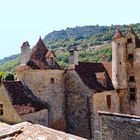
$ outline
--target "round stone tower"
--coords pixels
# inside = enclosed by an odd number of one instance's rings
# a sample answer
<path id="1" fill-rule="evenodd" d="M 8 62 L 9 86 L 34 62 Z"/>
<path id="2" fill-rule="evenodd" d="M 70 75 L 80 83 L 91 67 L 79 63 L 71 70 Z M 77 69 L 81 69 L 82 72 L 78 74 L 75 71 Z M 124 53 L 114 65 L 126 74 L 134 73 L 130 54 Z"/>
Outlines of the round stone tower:
<path id="1" fill-rule="evenodd" d="M 123 35 L 118 28 L 117 28 L 116 32 L 112 39 L 112 82 L 116 90 L 117 89 L 126 89 L 127 87 L 127 79 L 126 62 L 126 52 L 125 39 Z"/>

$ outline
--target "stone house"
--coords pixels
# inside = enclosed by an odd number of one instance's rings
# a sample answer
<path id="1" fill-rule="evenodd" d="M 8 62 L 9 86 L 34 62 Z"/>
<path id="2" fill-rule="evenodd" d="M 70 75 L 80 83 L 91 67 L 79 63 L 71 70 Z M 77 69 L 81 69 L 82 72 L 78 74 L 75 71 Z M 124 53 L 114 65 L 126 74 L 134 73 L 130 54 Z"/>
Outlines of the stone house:
<path id="1" fill-rule="evenodd" d="M 53 51 L 47 49 L 43 42 L 41 37 L 31 51 L 28 41 L 22 44 L 21 51 L 21 65 L 17 69 L 17 77 L 18 81 L 12 83 L 20 82 L 28 91 L 28 96 L 36 98 L 36 100 L 45 106 L 46 114 L 47 115 L 41 118 L 37 114 L 36 119 L 46 120 L 46 126 L 59 130 L 64 131 L 79 136 L 89 139 L 100 137 L 101 134 L 100 129 L 100 120 L 98 111 L 103 111 L 120 113 L 133 114 L 140 115 L 138 110 L 140 105 L 139 96 L 139 77 L 137 69 L 139 68 L 139 39 L 131 28 L 128 32 L 125 37 L 118 29 L 113 37 L 112 44 L 112 63 L 108 62 L 97 63 L 83 62 L 78 62 L 78 53 L 76 47 L 70 48 L 70 65 L 64 70 L 56 63 L 55 58 L 56 57 Z M 26 117 L 21 117 L 27 120 L 33 114 L 29 113 Z M 4 82 L 1 87 L 2 89 L 4 86 Z M 1 101 L 3 97 L 1 97 L 0 100 Z M 7 94 L 7 91 L 4 93 Z"/>
<path id="2" fill-rule="evenodd" d="M 35 97 L 31 91 L 19 81 L 15 81 L 13 82 L 3 82 L 2 86 L 0 88 L 0 120 L 11 124 L 16 123 L 17 123 L 27 120 L 25 121 L 30 121 L 34 123 L 37 123 L 43 125 L 48 125 L 48 118 L 46 117 L 48 113 L 47 107 L 46 107 L 44 103 L 43 103 Z"/>
<path id="3" fill-rule="evenodd" d="M 21 60 L 21 64 L 17 71 L 17 78 L 23 82 L 34 94 L 37 98 L 46 103 L 48 107 L 48 126 L 52 128 L 68 132 L 82 137 L 89 138 L 93 137 L 94 133 L 94 130 L 99 131 L 98 114 L 98 110 L 117 112 L 119 112 L 119 103 L 117 94 L 115 94 L 113 85 L 111 80 L 112 72 L 111 68 L 112 64 L 107 62 L 101 63 L 94 63 L 78 62 L 78 55 L 76 47 L 70 48 L 70 65 L 64 70 L 61 69 L 59 65 L 55 61 L 55 54 L 51 51 L 46 48 L 42 40 L 40 38 L 39 40 L 30 53 L 26 53 L 31 56 L 27 56 L 27 62 Z M 21 56 L 24 55 L 24 60 L 26 55 L 22 52 L 24 52 L 23 47 L 29 51 L 29 44 L 23 43 Z M 96 102 L 101 102 L 98 106 L 93 103 Z M 51 61 L 54 61 L 56 63 L 50 63 L 50 58 L 51 56 Z M 101 93 L 99 95 L 95 93 Z M 101 101 L 104 100 L 104 102 Z"/>

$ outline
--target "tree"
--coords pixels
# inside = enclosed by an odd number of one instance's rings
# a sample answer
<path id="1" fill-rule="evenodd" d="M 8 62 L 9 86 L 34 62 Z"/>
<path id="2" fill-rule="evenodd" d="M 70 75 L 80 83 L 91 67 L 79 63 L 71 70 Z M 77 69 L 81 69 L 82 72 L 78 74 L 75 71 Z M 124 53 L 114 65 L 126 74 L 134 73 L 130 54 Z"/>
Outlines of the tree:
<path id="1" fill-rule="evenodd" d="M 5 81 L 13 81 L 14 79 L 14 75 L 12 73 L 8 73 L 4 78 Z"/>

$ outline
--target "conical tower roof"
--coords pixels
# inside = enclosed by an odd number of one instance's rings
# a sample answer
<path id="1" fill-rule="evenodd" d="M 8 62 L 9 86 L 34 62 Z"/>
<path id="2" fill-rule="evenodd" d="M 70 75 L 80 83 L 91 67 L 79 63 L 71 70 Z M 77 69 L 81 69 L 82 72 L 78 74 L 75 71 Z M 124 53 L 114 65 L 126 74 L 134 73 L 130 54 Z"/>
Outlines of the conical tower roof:
<path id="1" fill-rule="evenodd" d="M 115 36 L 114 34 L 113 39 L 120 38 L 124 37 L 120 30 L 119 29 L 118 27 L 116 30 Z"/>
<path id="2" fill-rule="evenodd" d="M 41 36 L 38 41 L 34 47 L 33 46 L 32 52 L 30 58 L 30 59 L 34 59 L 38 60 L 43 61 L 48 50 L 47 48 L 43 42 L 41 38 Z"/>

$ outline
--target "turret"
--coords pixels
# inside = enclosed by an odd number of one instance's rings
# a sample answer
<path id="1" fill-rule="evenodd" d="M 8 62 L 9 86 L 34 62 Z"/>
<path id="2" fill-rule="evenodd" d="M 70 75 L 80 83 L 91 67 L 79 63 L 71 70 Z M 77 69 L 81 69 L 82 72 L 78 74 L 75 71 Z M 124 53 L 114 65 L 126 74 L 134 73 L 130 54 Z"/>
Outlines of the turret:
<path id="1" fill-rule="evenodd" d="M 21 47 L 21 51 L 20 60 L 21 65 L 27 65 L 25 64 L 29 61 L 30 55 L 30 46 L 28 42 L 29 41 L 25 42 L 24 42 Z"/>
<path id="2" fill-rule="evenodd" d="M 116 90 L 117 89 L 126 89 L 127 87 L 127 80 L 126 63 L 126 52 L 125 39 L 123 35 L 118 28 L 117 28 L 116 32 L 112 39 L 112 82 Z"/>

